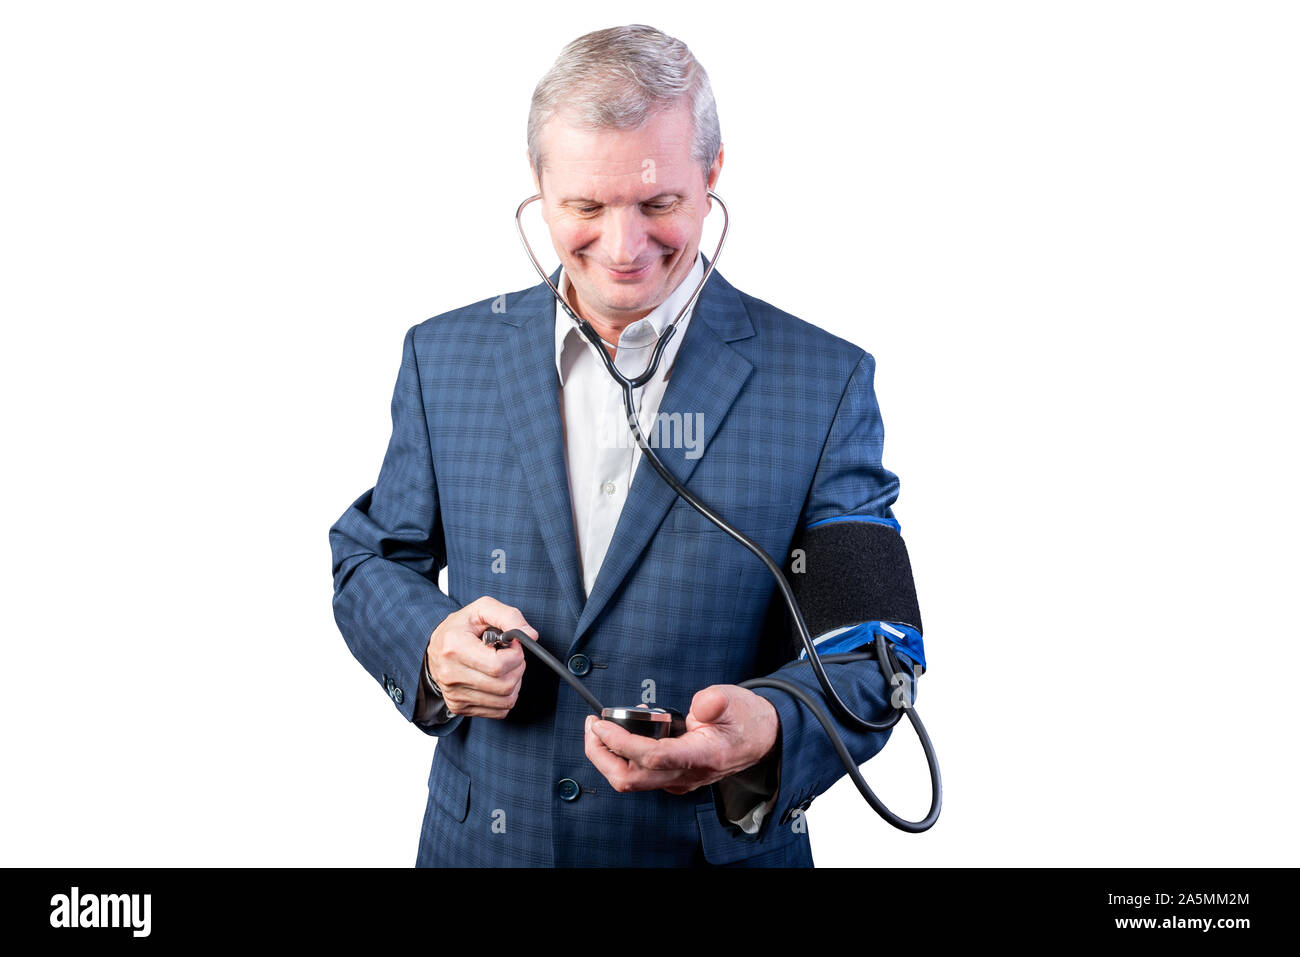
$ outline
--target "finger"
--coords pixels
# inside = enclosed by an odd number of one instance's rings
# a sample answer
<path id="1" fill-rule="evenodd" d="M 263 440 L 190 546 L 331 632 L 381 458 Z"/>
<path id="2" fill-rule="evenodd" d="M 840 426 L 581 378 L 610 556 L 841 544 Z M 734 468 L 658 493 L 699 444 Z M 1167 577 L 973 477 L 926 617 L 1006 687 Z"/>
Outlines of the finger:
<path id="1" fill-rule="evenodd" d="M 509 647 L 497 649 L 479 642 L 473 649 L 468 651 L 469 659 L 467 665 L 475 670 L 492 677 L 517 680 L 526 666 L 526 655 L 517 642 L 513 642 Z"/>
<path id="2" fill-rule="evenodd" d="M 457 714 L 467 706 L 472 706 L 496 709 L 511 709 L 517 700 L 517 692 L 498 694 L 487 692 L 468 686 L 454 686 L 443 689 L 443 699 Z"/>
<path id="3" fill-rule="evenodd" d="M 736 758 L 726 739 L 709 730 L 689 730 L 683 735 L 655 740 L 631 734 L 612 722 L 598 721 L 594 728 L 603 743 L 638 766 L 654 771 L 678 771 L 714 772 L 731 766 Z"/>
<path id="4" fill-rule="evenodd" d="M 448 704 L 448 712 L 451 716 L 482 717 L 498 720 L 505 719 L 509 715 L 511 708 L 496 708 L 478 705 L 462 704 L 452 705 Z"/>
<path id="5" fill-rule="evenodd" d="M 527 622 L 518 608 L 507 605 L 489 596 L 484 596 L 467 607 L 469 612 L 468 622 L 475 635 L 480 636 L 487 627 L 494 627 L 504 632 L 517 628 L 522 630 L 534 640 L 538 640 L 538 634 Z"/>
<path id="6" fill-rule="evenodd" d="M 465 705 L 458 708 L 448 708 L 449 713 L 453 716 L 480 717 L 498 720 L 503 719 L 509 714 L 509 709 L 489 708 Z"/>
<path id="7" fill-rule="evenodd" d="M 606 779 L 617 792 L 629 790 L 628 781 L 630 774 L 630 763 L 607 750 L 591 728 L 595 720 L 594 716 L 589 716 L 586 721 L 584 740 L 584 751 L 587 758 Z"/>
<path id="8" fill-rule="evenodd" d="M 627 760 L 608 750 L 593 730 L 596 724 L 609 722 L 601 722 L 593 716 L 588 716 L 584 744 L 586 756 L 617 792 L 637 791 L 684 786 L 683 772 L 677 769 L 661 770 L 648 769 Z"/>
<path id="9" fill-rule="evenodd" d="M 463 689 L 472 689 L 487 694 L 505 697 L 517 692 L 522 683 L 523 671 L 518 669 L 499 676 L 488 674 L 454 661 L 439 661 L 437 668 L 431 668 L 431 673 L 440 688 L 445 692 Z"/>
<path id="10" fill-rule="evenodd" d="M 452 663 L 486 678 L 517 681 L 526 665 L 524 651 L 515 643 L 501 650 L 483 644 L 480 638 L 468 631 L 455 633 L 450 641 L 444 642 L 442 650 L 444 662 Z"/>
<path id="11" fill-rule="evenodd" d="M 512 707 L 523 684 L 518 675 L 515 680 L 490 678 L 470 669 L 453 666 L 446 669 L 442 677 L 434 676 L 445 699 L 472 704 L 483 704 L 495 707 Z"/>
<path id="12" fill-rule="evenodd" d="M 633 734 L 613 722 L 595 719 L 592 726 L 593 731 L 604 746 L 617 755 L 646 770 L 653 771 L 675 771 L 697 767 L 700 757 L 699 742 L 685 737 L 656 739 Z"/>

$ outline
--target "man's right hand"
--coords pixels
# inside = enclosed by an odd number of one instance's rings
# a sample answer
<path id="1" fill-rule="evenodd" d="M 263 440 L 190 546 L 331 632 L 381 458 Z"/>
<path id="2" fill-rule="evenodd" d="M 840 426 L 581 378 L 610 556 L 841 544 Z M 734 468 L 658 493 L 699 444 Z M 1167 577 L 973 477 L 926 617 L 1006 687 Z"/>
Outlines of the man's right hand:
<path id="1" fill-rule="evenodd" d="M 445 704 L 452 714 L 503 719 L 516 703 L 525 667 L 525 654 L 515 641 L 508 648 L 498 649 L 483 644 L 481 634 L 491 626 L 503 632 L 518 628 L 537 641 L 538 634 L 526 621 L 518 609 L 485 596 L 446 617 L 432 634 L 426 649 L 426 659 L 431 676 L 442 691 Z"/>

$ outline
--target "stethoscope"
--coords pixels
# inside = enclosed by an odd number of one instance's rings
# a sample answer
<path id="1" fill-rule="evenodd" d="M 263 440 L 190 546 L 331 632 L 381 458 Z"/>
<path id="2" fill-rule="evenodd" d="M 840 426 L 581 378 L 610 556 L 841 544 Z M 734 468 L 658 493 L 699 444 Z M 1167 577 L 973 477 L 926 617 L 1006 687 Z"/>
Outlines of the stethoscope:
<path id="1" fill-rule="evenodd" d="M 692 309 L 715 268 L 729 229 L 728 207 L 714 191 L 706 190 L 707 196 L 723 210 L 723 226 L 714 254 L 686 304 L 662 331 L 644 371 L 631 379 L 618 369 L 605 346 L 618 350 L 618 344 L 607 342 L 569 306 L 536 257 L 522 226 L 523 209 L 542 198 L 540 192 L 524 200 L 515 211 L 515 224 L 526 254 L 557 302 L 583 336 L 594 346 L 610 375 L 621 388 L 628 424 L 642 453 L 669 486 L 703 516 L 758 557 L 772 575 L 788 609 L 818 681 L 839 718 L 855 730 L 876 732 L 891 729 L 906 713 L 924 750 L 931 777 L 932 801 L 928 814 L 920 821 L 908 821 L 891 812 L 870 789 L 834 725 L 820 703 L 797 684 L 769 676 L 740 683 L 743 688 L 769 687 L 785 691 L 807 706 L 821 724 L 859 792 L 882 818 L 897 828 L 914 833 L 928 830 L 939 817 L 942 801 L 941 779 L 932 743 L 908 695 L 890 695 L 895 711 L 885 722 L 872 722 L 853 713 L 834 689 L 822 664 L 876 659 L 888 686 L 896 686 L 895 675 L 909 676 L 900 667 L 885 633 L 877 634 L 872 651 L 835 654 L 819 657 L 790 585 L 779 565 L 755 542 L 705 505 L 666 468 L 646 441 L 639 427 L 634 392 L 654 377 L 666 347 L 684 316 Z M 574 690 L 605 720 L 611 720 L 632 732 L 657 738 L 685 733 L 684 717 L 672 708 L 606 708 L 562 663 L 519 629 L 504 633 L 488 628 L 482 640 L 500 647 L 519 637 L 521 646 L 541 660 Z"/>

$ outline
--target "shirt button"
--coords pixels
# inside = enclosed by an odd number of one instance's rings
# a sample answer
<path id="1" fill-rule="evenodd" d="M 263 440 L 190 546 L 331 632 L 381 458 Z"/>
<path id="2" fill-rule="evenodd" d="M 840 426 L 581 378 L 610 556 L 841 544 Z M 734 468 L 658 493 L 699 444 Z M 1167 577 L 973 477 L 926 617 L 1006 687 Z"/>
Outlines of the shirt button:
<path id="1" fill-rule="evenodd" d="M 610 496 L 614 495 L 616 491 L 616 485 L 613 481 L 605 483 L 603 487 L 604 493 Z"/>
<path id="2" fill-rule="evenodd" d="M 586 676 L 591 670 L 591 664 L 590 659 L 585 655 L 580 653 L 572 656 L 567 663 L 571 673 L 577 676 Z"/>
<path id="3" fill-rule="evenodd" d="M 567 802 L 575 801 L 580 795 L 581 788 L 576 781 L 572 779 L 566 778 L 558 782 L 558 790 L 560 798 Z"/>

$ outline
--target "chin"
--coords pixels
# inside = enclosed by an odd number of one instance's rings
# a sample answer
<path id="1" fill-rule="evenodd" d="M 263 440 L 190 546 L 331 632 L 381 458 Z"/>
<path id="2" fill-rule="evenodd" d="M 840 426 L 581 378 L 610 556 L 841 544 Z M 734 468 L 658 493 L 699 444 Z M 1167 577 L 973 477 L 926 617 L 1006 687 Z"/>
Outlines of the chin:
<path id="1" fill-rule="evenodd" d="M 602 282 L 591 283 L 590 287 L 599 301 L 605 304 L 606 308 L 618 310 L 633 310 L 653 307 L 656 295 L 664 290 L 664 276 L 650 276 L 640 282 L 633 284 L 621 284 Z"/>
<path id="2" fill-rule="evenodd" d="M 634 287 L 621 287 L 610 290 L 602 290 L 604 300 L 613 307 L 626 310 L 644 309 L 653 308 L 664 296 L 664 284 L 660 276 L 654 279 L 639 283 Z"/>

